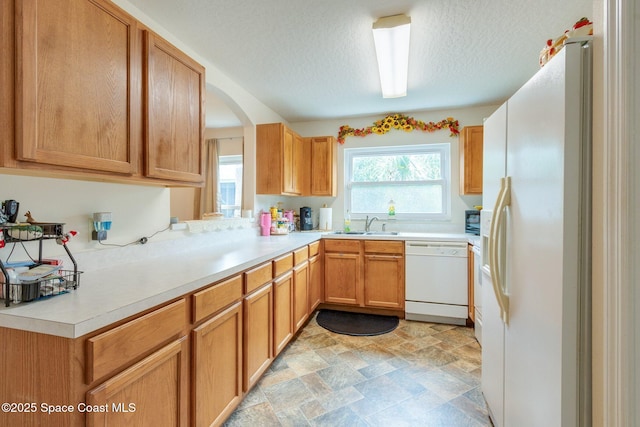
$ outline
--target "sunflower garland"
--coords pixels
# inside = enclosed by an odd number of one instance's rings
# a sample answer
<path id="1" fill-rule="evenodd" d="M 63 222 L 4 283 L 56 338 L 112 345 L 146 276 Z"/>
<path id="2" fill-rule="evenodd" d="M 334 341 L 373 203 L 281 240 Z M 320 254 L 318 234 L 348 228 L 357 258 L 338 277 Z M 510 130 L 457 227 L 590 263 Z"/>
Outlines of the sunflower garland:
<path id="1" fill-rule="evenodd" d="M 411 117 L 401 114 L 390 114 L 384 118 L 373 123 L 373 125 L 365 128 L 357 129 L 352 128 L 348 125 L 344 125 L 340 127 L 337 140 L 340 144 L 344 144 L 347 136 L 358 136 L 363 137 L 373 133 L 381 135 L 385 134 L 392 129 L 404 130 L 406 132 L 410 132 L 414 130 L 420 130 L 424 132 L 432 132 L 443 129 L 448 128 L 450 132 L 451 137 L 459 135 L 459 125 L 458 121 L 451 117 L 449 117 L 437 123 L 431 122 L 426 123 Z"/>

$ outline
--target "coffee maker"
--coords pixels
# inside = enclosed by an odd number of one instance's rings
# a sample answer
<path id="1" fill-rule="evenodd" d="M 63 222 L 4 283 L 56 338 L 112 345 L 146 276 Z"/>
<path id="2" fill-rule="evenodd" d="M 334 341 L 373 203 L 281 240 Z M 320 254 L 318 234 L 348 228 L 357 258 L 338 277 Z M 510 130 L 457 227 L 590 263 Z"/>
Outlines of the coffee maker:
<path id="1" fill-rule="evenodd" d="M 309 207 L 301 207 L 300 210 L 300 231 L 313 230 L 312 209 Z"/>

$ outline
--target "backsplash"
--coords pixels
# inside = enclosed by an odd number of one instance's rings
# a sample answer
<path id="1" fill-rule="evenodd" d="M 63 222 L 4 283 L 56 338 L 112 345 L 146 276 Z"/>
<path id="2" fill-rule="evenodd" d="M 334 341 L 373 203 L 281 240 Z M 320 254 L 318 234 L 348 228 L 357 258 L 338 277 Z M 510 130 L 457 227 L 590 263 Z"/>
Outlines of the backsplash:
<path id="1" fill-rule="evenodd" d="M 113 223 L 105 244 L 124 244 L 134 241 L 168 227 L 170 215 L 169 210 L 169 188 L 157 187 L 22 176 L 0 174 L 0 200 L 15 199 L 20 203 L 17 221 L 26 222 L 25 214 L 28 210 L 36 221 L 64 223 L 64 231 L 76 230 L 78 234 L 70 240 L 69 247 L 74 254 L 85 251 L 104 249 L 98 242 L 91 240 L 92 216 L 94 212 L 112 212 Z M 63 248 L 53 242 L 45 242 L 44 256 L 53 256 L 64 253 Z M 153 236 L 153 240 L 172 239 L 171 233 L 163 232 Z M 0 250 L 0 257 L 5 260 L 13 244 Z M 26 243 L 26 248 L 35 247 L 35 251 L 28 249 L 37 256 L 37 243 Z M 11 259 L 15 259 L 19 256 L 15 252 Z"/>

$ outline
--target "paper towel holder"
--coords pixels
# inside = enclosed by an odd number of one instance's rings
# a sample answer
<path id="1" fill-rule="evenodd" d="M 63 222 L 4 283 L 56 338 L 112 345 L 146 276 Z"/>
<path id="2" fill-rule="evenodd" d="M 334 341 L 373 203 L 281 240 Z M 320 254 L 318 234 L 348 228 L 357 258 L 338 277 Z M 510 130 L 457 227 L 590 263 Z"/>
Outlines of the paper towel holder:
<path id="1" fill-rule="evenodd" d="M 318 227 L 320 231 L 321 230 L 330 231 L 332 228 L 332 212 L 331 208 L 327 208 L 326 202 L 320 210 Z"/>

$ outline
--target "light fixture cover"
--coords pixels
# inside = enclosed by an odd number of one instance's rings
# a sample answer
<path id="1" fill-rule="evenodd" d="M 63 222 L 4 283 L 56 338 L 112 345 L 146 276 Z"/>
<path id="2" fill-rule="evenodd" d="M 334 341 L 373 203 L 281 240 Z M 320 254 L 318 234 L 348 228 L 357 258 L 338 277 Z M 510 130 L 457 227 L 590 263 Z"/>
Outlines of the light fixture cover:
<path id="1" fill-rule="evenodd" d="M 406 96 L 407 90 L 408 61 L 409 57 L 410 25 L 411 21 L 410 17 L 403 15 L 394 15 L 378 19 L 373 25 L 373 33 L 379 70 L 382 92 L 384 98 L 392 98 Z"/>

